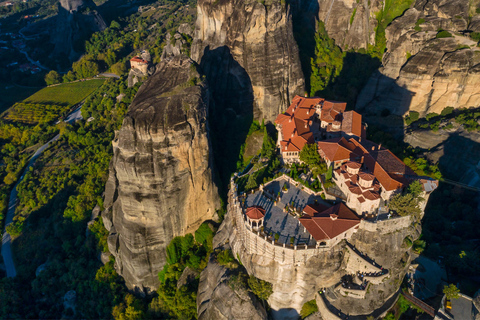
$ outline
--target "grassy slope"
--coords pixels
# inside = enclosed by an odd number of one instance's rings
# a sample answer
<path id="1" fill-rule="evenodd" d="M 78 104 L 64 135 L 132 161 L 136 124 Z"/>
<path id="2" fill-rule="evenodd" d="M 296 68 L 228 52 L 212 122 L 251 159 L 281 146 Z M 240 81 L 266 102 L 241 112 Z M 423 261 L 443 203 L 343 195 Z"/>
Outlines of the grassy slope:
<path id="1" fill-rule="evenodd" d="M 22 102 L 29 103 L 36 103 L 59 104 L 73 105 L 83 100 L 103 84 L 105 80 L 103 79 L 96 79 L 80 82 L 68 83 L 42 89 L 26 99 Z"/>
<path id="2" fill-rule="evenodd" d="M 38 91 L 41 88 L 33 88 L 21 87 L 10 84 L 0 83 L 0 114 L 9 108 L 13 105 L 13 104 L 26 98 Z"/>

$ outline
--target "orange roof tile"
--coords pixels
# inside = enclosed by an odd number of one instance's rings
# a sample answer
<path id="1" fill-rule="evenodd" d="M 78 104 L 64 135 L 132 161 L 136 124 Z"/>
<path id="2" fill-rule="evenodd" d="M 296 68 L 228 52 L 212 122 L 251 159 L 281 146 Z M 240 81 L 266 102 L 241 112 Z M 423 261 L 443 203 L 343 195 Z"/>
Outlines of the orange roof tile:
<path id="1" fill-rule="evenodd" d="M 358 113 L 354 111 L 348 111 L 343 113 L 342 130 L 344 133 L 354 135 L 359 137 L 363 137 L 364 133 L 363 132 L 364 127 L 362 124 L 362 116 Z"/>
<path id="2" fill-rule="evenodd" d="M 356 226 L 360 223 L 360 218 L 346 206 L 342 203 L 340 203 L 312 217 L 310 216 L 304 216 L 298 219 L 316 241 L 331 239 L 343 233 Z"/>
<path id="3" fill-rule="evenodd" d="M 260 206 L 254 206 L 247 208 L 245 213 L 250 219 L 254 220 L 258 220 L 264 218 L 265 214 L 266 211 Z"/>

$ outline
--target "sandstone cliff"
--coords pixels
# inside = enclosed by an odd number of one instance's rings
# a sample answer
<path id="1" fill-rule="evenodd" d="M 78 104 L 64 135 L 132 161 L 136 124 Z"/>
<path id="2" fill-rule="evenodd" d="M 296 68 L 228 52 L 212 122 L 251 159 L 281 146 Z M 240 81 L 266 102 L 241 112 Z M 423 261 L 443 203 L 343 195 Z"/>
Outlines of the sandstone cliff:
<path id="1" fill-rule="evenodd" d="M 295 94 L 304 94 L 304 81 L 298 54 L 298 48 L 293 37 L 291 16 L 283 0 L 267 0 L 262 3 L 256 0 L 199 0 L 197 7 L 197 18 L 194 42 L 192 48 L 192 58 L 200 64 L 212 88 L 215 103 L 222 113 L 228 107 L 237 114 L 253 114 L 256 119 L 273 120 L 279 113 L 284 111 Z"/>
<path id="2" fill-rule="evenodd" d="M 351 48 L 368 48 L 368 45 L 375 45 L 375 30 L 377 26 L 377 21 L 374 15 L 383 9 L 383 1 L 379 0 L 368 1 L 366 0 L 362 1 L 342 0 L 338 1 L 332 0 L 318 0 L 318 18 L 324 22 L 326 30 L 331 38 L 335 39 L 337 45 L 344 49 Z"/>
<path id="3" fill-rule="evenodd" d="M 200 81 L 199 76 L 190 60 L 184 56 L 179 56 L 170 60 L 162 61 L 157 67 L 156 73 L 141 87 L 129 109 L 122 126 L 113 143 L 114 154 L 110 168 L 110 173 L 105 192 L 105 211 L 101 214 L 106 227 L 110 234 L 108 240 L 110 252 L 116 257 L 116 269 L 124 278 L 129 288 L 153 289 L 158 286 L 158 273 L 166 262 L 165 248 L 173 237 L 192 232 L 204 221 L 213 217 L 218 204 L 217 190 L 212 180 L 212 174 L 208 133 L 207 113 L 208 95 L 205 83 Z M 194 78 L 198 79 L 198 84 L 194 85 Z"/>
<path id="4" fill-rule="evenodd" d="M 468 17 L 475 14 L 475 7 L 465 0 L 458 0 L 449 2 L 441 0 L 429 1 L 417 0 L 413 8 L 406 11 L 404 15 L 394 20 L 386 30 L 387 50 L 383 58 L 383 66 L 371 78 L 358 99 L 356 108 L 376 115 L 384 109 L 389 109 L 393 114 L 402 115 L 411 110 L 417 111 L 424 115 L 431 112 L 440 113 L 446 106 L 461 107 L 479 106 L 480 101 L 480 88 L 477 84 L 480 79 L 480 48 L 476 47 L 476 42 L 460 33 L 467 30 L 480 32 L 480 16 Z M 439 29 L 448 30 L 453 37 L 437 38 L 437 33 Z"/>

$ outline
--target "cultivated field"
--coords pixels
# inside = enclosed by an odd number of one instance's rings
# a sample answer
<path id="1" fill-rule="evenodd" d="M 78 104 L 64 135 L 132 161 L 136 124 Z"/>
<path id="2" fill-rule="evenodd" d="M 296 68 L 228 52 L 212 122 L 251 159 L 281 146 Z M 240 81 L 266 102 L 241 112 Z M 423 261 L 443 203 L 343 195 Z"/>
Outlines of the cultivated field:
<path id="1" fill-rule="evenodd" d="M 91 80 L 71 83 L 62 84 L 55 86 L 42 89 L 26 99 L 22 102 L 29 103 L 36 103 L 60 105 L 67 105 L 71 106 L 78 103 L 84 99 L 98 88 L 104 83 L 105 79 L 95 79 Z"/>
<path id="2" fill-rule="evenodd" d="M 44 88 L 30 96 L 21 102 L 14 104 L 3 116 L 3 118 L 10 121 L 32 124 L 43 123 L 52 121 L 56 119 L 60 116 L 64 116 L 70 109 L 74 105 L 80 102 L 100 87 L 104 83 L 105 79 L 95 79 L 93 80 L 70 83 Z"/>

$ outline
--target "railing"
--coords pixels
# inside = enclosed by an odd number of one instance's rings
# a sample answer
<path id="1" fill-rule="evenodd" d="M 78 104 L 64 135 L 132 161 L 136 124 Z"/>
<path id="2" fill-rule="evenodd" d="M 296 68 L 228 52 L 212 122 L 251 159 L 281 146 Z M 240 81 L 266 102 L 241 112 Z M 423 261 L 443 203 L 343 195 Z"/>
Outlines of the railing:
<path id="1" fill-rule="evenodd" d="M 401 294 L 409 301 L 415 305 L 420 308 L 428 314 L 433 317 L 435 316 L 435 309 L 421 300 L 405 292 Z"/>

